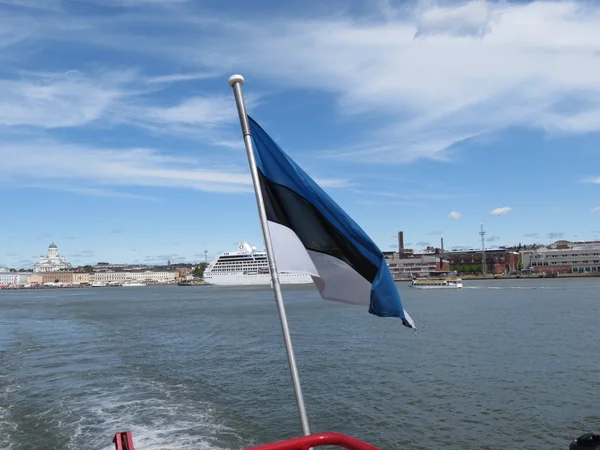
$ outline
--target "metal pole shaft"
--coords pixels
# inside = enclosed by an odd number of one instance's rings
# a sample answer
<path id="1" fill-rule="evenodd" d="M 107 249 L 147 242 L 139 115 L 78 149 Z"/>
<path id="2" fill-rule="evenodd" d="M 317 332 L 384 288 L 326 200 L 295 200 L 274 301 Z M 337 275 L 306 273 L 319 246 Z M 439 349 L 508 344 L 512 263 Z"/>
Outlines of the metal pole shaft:
<path id="1" fill-rule="evenodd" d="M 269 263 L 269 267 L 276 303 L 278 308 L 287 357 L 294 388 L 298 410 L 304 435 L 310 435 L 310 430 L 298 373 L 289 329 L 273 250 L 262 193 L 260 185 L 248 120 L 242 91 L 243 77 L 239 75 L 233 75 L 229 80 L 229 84 L 233 89 L 240 122 L 254 187 L 259 215 Z"/>

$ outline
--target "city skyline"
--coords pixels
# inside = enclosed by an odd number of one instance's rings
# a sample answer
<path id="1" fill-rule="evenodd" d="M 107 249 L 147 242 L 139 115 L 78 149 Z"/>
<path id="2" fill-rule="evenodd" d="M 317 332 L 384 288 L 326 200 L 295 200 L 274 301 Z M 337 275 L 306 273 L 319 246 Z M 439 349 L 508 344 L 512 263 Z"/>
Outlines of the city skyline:
<path id="1" fill-rule="evenodd" d="M 0 188 L 3 198 L 0 226 L 0 266 L 29 267 L 53 240 L 74 265 L 102 261 L 156 264 L 165 261 L 199 261 L 234 248 L 239 240 L 261 248 L 263 243 L 234 101 L 227 79 L 232 73 L 243 73 L 249 112 L 291 157 L 310 174 L 371 237 L 383 251 L 393 250 L 397 230 L 404 230 L 407 247 L 418 249 L 445 241 L 446 247 L 479 248 L 479 223 L 484 223 L 487 245 L 600 239 L 600 81 L 595 75 L 600 68 L 600 5 L 587 2 L 397 2 L 393 1 L 303 2 L 302 6 L 268 0 L 252 3 L 232 1 L 227 8 L 187 0 L 1 1 L 0 72 Z"/>
<path id="2" fill-rule="evenodd" d="M 94 251 L 75 253 L 73 258 L 59 250 L 57 256 L 72 264 L 72 269 L 85 266 L 94 266 L 97 264 L 104 264 L 108 263 L 112 265 L 125 264 L 133 266 L 164 266 L 172 264 L 199 264 L 205 262 L 205 258 L 209 263 L 224 251 L 233 251 L 232 247 L 214 254 L 204 253 L 195 254 L 193 258 L 187 258 L 174 254 L 160 255 L 156 257 L 149 257 L 132 261 L 125 261 L 115 260 L 114 258 L 94 259 Z M 496 243 L 489 244 L 486 242 L 485 250 L 491 250 L 515 247 L 519 245 L 526 246 L 535 245 L 548 246 L 558 240 L 563 240 L 563 236 L 558 236 L 551 234 L 553 241 L 521 241 L 517 243 L 506 245 L 497 242 L 496 238 L 491 240 Z M 441 240 L 445 237 L 436 233 L 437 242 L 427 242 L 419 243 L 427 245 L 414 246 L 412 242 L 405 242 L 405 248 L 413 250 L 418 253 L 426 252 L 428 247 L 441 248 Z M 42 254 L 31 259 L 31 264 L 13 265 L 0 263 L 0 267 L 5 268 L 18 269 L 22 268 L 28 270 L 33 269 L 37 262 L 41 262 L 46 259 L 48 255 Z M 479 247 L 452 246 L 448 246 L 444 242 L 444 251 L 449 252 L 463 250 L 470 250 L 479 251 L 481 248 L 481 242 Z M 398 243 L 391 244 L 386 248 L 381 247 L 382 252 L 398 252 Z M 580 242 L 595 242 L 600 240 L 589 240 L 581 239 Z M 55 244 L 53 240 L 47 250 L 50 250 Z M 258 249 L 263 250 L 263 246 L 256 246 Z M 397 235 L 392 237 L 397 239 Z"/>

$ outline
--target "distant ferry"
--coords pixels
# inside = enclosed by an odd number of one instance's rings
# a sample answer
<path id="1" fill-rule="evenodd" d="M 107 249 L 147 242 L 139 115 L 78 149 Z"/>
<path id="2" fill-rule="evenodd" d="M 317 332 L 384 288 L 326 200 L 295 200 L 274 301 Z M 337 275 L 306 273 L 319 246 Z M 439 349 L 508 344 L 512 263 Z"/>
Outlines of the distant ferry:
<path id="1" fill-rule="evenodd" d="M 260 285 L 271 285 L 271 277 L 269 271 L 268 261 L 266 252 L 262 251 L 257 251 L 255 247 L 251 247 L 247 242 L 240 242 L 238 248 L 238 252 L 226 252 L 217 257 L 209 264 L 204 273 L 204 280 L 206 284 L 229 286 Z M 281 284 L 307 284 L 313 282 L 311 276 L 305 273 L 299 273 L 279 272 L 279 279 Z"/>
<path id="2" fill-rule="evenodd" d="M 461 278 L 423 278 L 421 279 L 413 279 L 411 282 L 410 287 L 420 289 L 458 289 L 463 287 L 462 280 Z"/>
<path id="3" fill-rule="evenodd" d="M 146 286 L 146 284 L 138 282 L 132 281 L 126 281 L 121 285 L 124 287 L 135 287 Z"/>

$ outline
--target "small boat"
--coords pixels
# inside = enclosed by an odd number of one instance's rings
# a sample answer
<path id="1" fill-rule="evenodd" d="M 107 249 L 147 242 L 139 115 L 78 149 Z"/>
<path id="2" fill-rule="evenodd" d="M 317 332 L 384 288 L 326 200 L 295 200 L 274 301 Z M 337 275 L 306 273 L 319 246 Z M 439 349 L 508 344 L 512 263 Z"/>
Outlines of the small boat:
<path id="1" fill-rule="evenodd" d="M 146 284 L 138 282 L 132 281 L 128 282 L 125 282 L 121 285 L 124 287 L 133 287 L 146 286 Z"/>
<path id="2" fill-rule="evenodd" d="M 206 284 L 201 280 L 186 280 L 184 281 L 180 281 L 176 284 L 179 286 L 201 286 Z"/>
<path id="3" fill-rule="evenodd" d="M 462 280 L 461 278 L 456 278 L 427 278 L 413 279 L 409 287 L 417 289 L 459 289 L 463 287 Z"/>

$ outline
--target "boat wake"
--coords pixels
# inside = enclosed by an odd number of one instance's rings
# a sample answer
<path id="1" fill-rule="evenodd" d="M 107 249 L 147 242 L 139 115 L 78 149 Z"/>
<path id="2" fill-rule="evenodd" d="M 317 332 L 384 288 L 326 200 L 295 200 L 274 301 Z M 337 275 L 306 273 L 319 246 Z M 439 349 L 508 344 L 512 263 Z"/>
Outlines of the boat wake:
<path id="1" fill-rule="evenodd" d="M 137 448 L 163 450 L 190 448 L 202 450 L 225 450 L 225 448 L 216 444 L 217 439 L 223 439 L 223 434 L 234 433 L 216 422 L 211 416 L 211 406 L 182 401 L 181 396 L 186 386 L 165 386 L 123 380 L 111 390 L 91 389 L 87 392 L 65 396 L 44 407 L 26 407 L 13 404 L 0 409 L 1 430 L 0 447 L 9 450 L 44 447 L 51 441 L 56 444 L 55 448 L 113 450 L 115 446 L 110 442 L 116 430 L 132 430 Z M 24 434 L 33 427 L 46 432 L 39 434 L 39 442 L 23 442 Z M 16 393 L 5 389 L 0 395 L 0 404 L 7 405 L 7 399 Z"/>
<path id="2" fill-rule="evenodd" d="M 566 287 L 548 286 L 473 286 L 465 285 L 462 289 L 475 289 L 498 290 L 549 290 L 553 291 L 558 290 L 566 290 Z"/>
<path id="3" fill-rule="evenodd" d="M 241 442 L 234 431 L 223 425 L 224 420 L 210 403 L 198 398 L 196 386 L 177 380 L 157 377 L 140 364 L 129 364 L 126 357 L 121 358 L 108 337 L 93 327 L 57 319 L 45 323 L 33 317 L 21 321 L 19 328 L 11 324 L 0 329 L 0 342 L 7 344 L 0 351 L 0 448 L 8 450 L 26 450 L 36 448 L 46 448 L 104 450 L 114 449 L 111 439 L 116 431 L 129 429 L 133 432 L 138 448 L 147 450 L 192 448 L 203 450 L 224 450 Z"/>

